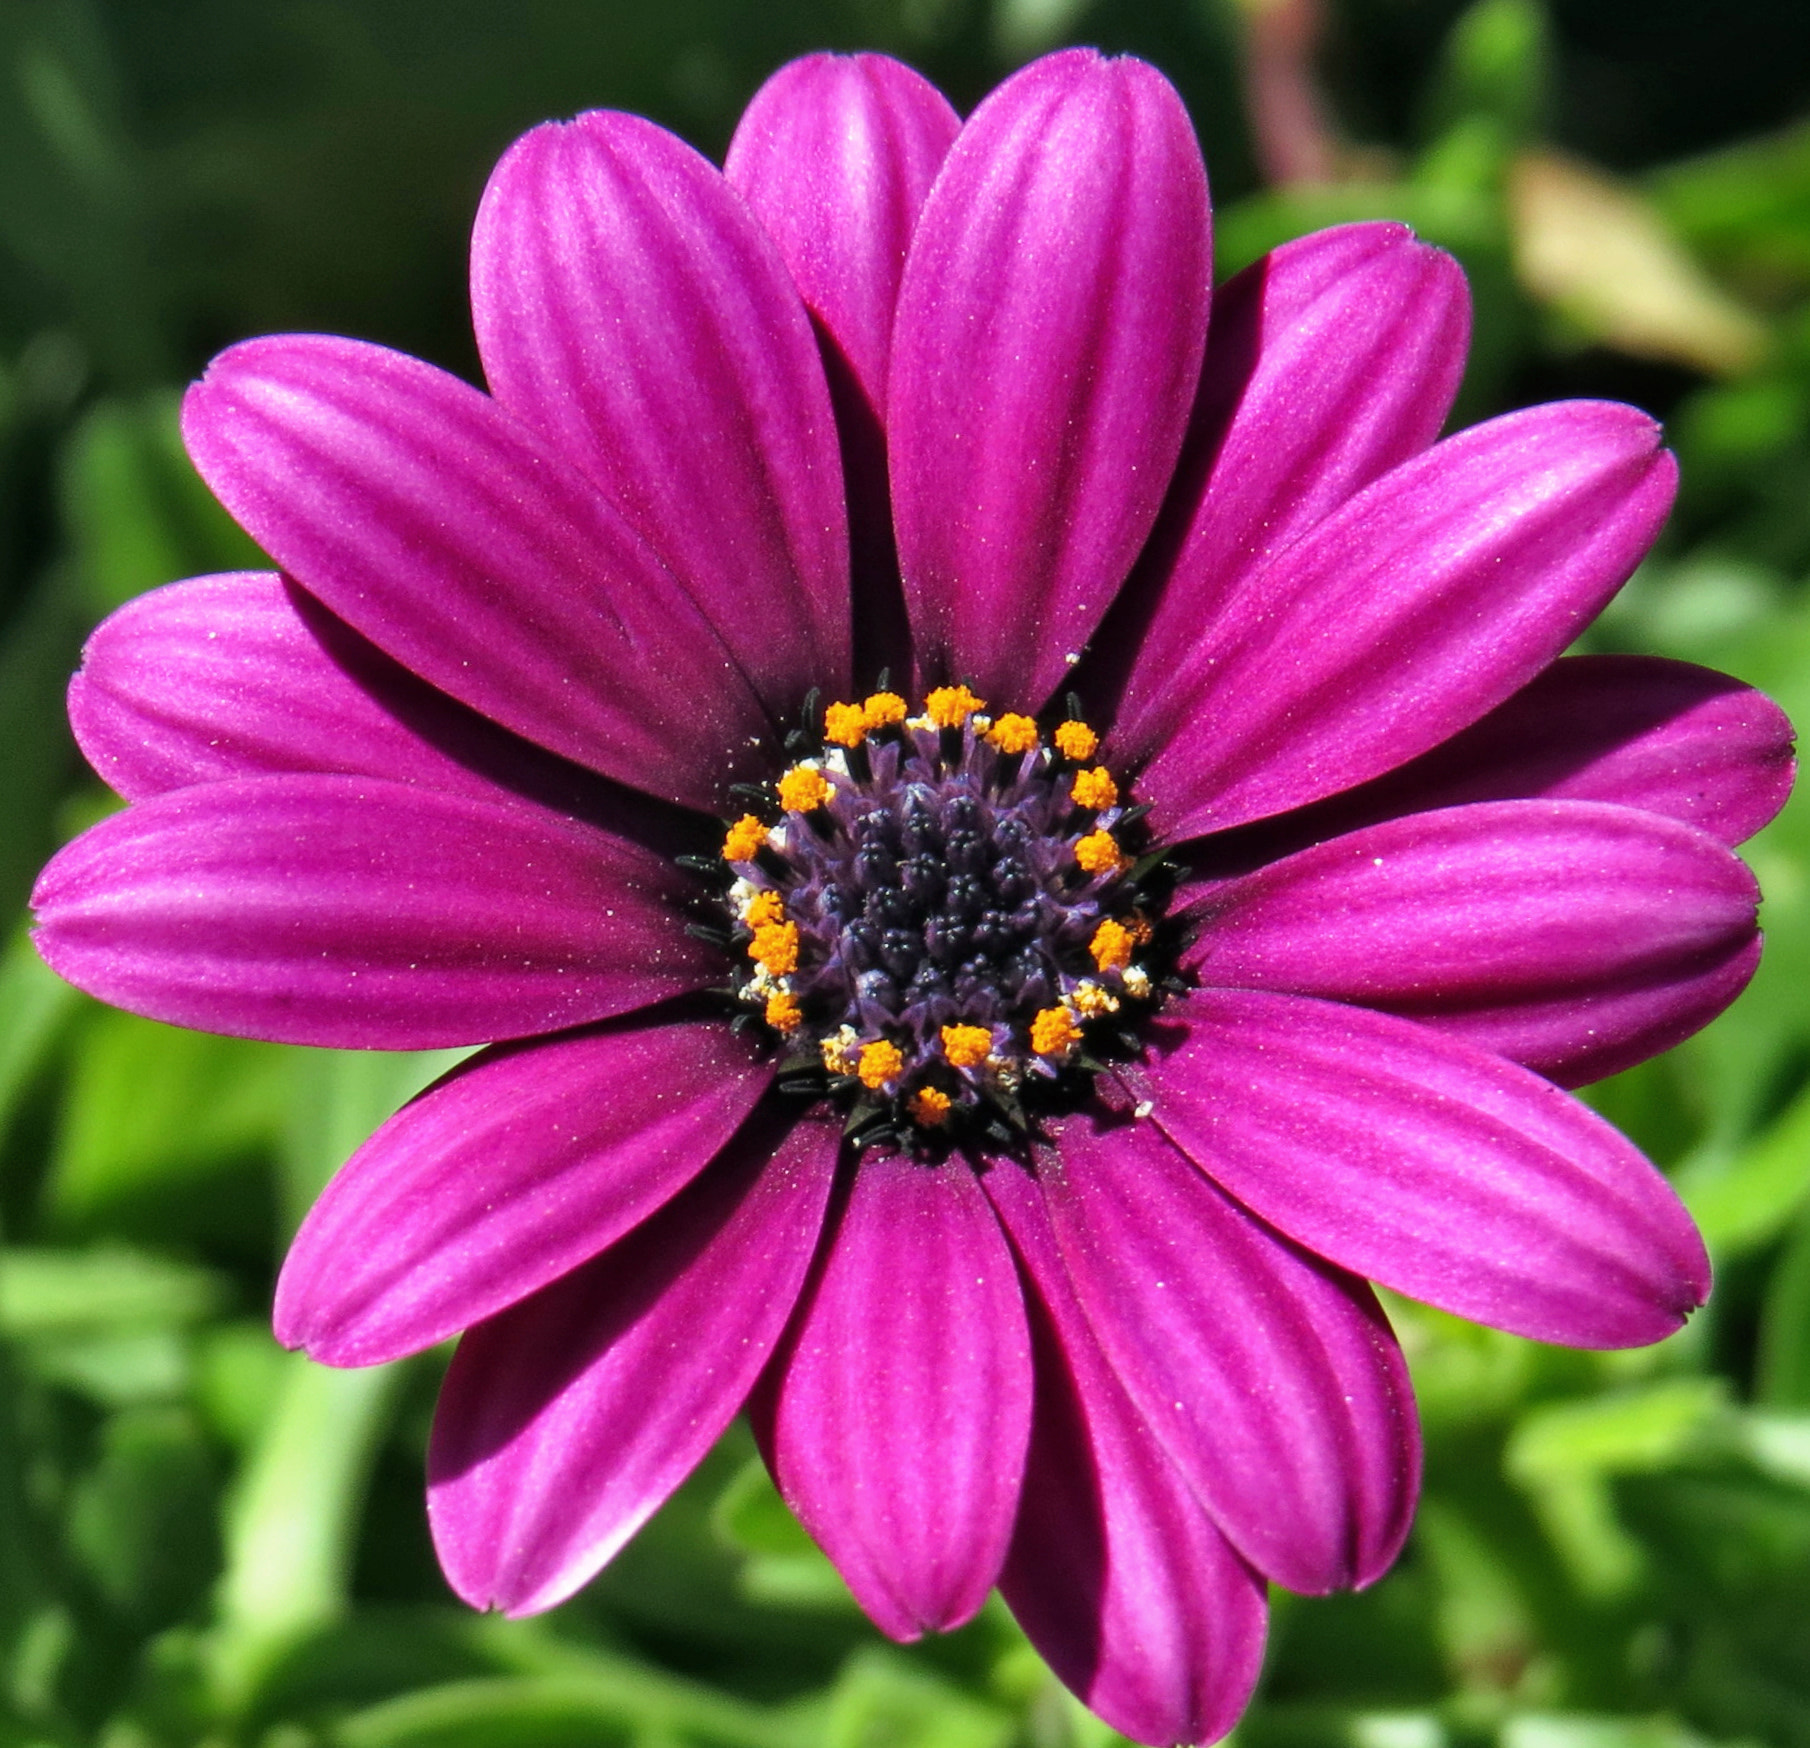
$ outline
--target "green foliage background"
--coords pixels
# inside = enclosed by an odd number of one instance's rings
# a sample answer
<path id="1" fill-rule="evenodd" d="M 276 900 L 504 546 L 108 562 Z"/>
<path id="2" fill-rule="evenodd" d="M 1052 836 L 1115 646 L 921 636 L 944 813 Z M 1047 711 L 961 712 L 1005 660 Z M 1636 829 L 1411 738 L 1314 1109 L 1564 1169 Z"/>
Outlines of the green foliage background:
<path id="1" fill-rule="evenodd" d="M 1330 8 L 1321 68 L 1346 140 L 1336 183 L 1263 189 L 1239 78 L 1251 0 L 773 0 L 622 0 L 7 0 L 0 7 L 0 899 L 19 910 L 41 857 L 109 804 L 69 746 L 60 695 L 86 628 L 124 598 L 172 578 L 256 561 L 189 471 L 174 432 L 175 394 L 220 343 L 257 331 L 324 328 L 398 344 L 475 375 L 463 304 L 463 237 L 490 161 L 534 120 L 599 104 L 648 112 L 716 153 L 748 93 L 785 57 L 818 46 L 880 46 L 915 60 L 967 105 L 1016 61 L 1064 39 L 1144 52 L 1183 87 L 1210 155 L 1227 271 L 1284 236 L 1349 216 L 1400 215 L 1464 258 L 1478 296 L 1479 340 L 1462 416 L 1571 393 L 1630 397 L 1666 417 L 1685 466 L 1684 498 L 1661 547 L 1596 633 L 1597 646 L 1664 652 L 1732 669 L 1810 721 L 1810 102 L 1810 12 L 1796 4 L 1505 0 L 1346 0 Z M 292 1050 L 181 1033 L 94 1006 L 41 969 L 20 929 L 0 977 L 0 1743 L 308 1747 L 1094 1748 L 1115 1738 L 1064 1698 L 997 1605 L 952 1638 L 903 1651 L 880 1640 L 777 1502 L 739 1429 L 611 1570 L 567 1607 L 531 1623 L 473 1617 L 450 1599 L 433 1566 L 420 1500 L 423 1441 L 443 1354 L 367 1373 L 328 1373 L 274 1348 L 264 1318 L 281 1246 L 314 1193 L 362 1136 L 444 1062 Z M 1713 1244 L 1720 1283 L 1711 1308 L 1661 1349 L 1600 1357 L 1549 1350 L 1392 1303 L 1415 1369 L 1428 1440 L 1427 1496 L 1400 1568 L 1367 1594 L 1312 1602 L 1280 1595 L 1265 1687 L 1237 1739 L 1248 1748 L 1673 1748 L 1735 1742 L 1810 1748 L 1810 804 L 1796 805 L 1751 848 L 1767 889 L 1768 959 L 1749 995 L 1703 1036 L 1590 1095 L 1672 1171 Z M 1569 282 L 1530 269 L 1523 177 L 1553 141 L 1617 171 L 1611 209 L 1660 253 L 1672 300 L 1643 330 L 1626 305 L 1648 281 L 1605 247 Z"/>

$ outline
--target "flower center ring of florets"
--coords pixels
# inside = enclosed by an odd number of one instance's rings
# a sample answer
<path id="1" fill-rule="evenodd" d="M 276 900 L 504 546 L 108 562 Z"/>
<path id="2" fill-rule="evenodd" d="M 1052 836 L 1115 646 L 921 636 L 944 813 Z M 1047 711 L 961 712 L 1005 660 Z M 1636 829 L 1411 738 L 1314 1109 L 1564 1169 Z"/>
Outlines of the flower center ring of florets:
<path id="1" fill-rule="evenodd" d="M 1045 734 L 1028 715 L 992 715 L 966 685 L 931 690 L 918 716 L 883 686 L 860 703 L 807 704 L 805 728 L 787 743 L 796 760 L 772 785 L 738 790 L 751 809 L 727 827 L 716 875 L 726 882 L 737 998 L 789 1047 L 781 1085 L 844 1100 L 854 1140 L 925 1146 L 972 1129 L 1012 1143 L 1027 1129 L 1027 1103 L 1086 1085 L 1104 1051 L 1136 1041 L 1127 1029 L 1151 1010 L 1162 980 L 1152 972 L 1162 903 L 1174 871 L 1140 845 L 1142 809 L 1125 805 L 1116 779 L 1093 759 L 1099 743 L 1072 700 L 1070 717 Z"/>

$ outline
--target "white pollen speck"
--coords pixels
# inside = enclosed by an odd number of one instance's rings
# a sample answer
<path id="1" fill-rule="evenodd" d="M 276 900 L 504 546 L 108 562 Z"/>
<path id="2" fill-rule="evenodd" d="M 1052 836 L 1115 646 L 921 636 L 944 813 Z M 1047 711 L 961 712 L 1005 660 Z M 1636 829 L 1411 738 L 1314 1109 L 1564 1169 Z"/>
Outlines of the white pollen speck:
<path id="1" fill-rule="evenodd" d="M 1383 865 L 1384 859 L 1381 857 L 1375 857 L 1373 860 L 1373 865 L 1379 867 Z"/>
<path id="2" fill-rule="evenodd" d="M 1081 653 L 1078 651 L 1070 651 L 1065 653 L 1064 659 L 1066 664 L 1072 666 L 1078 664 L 1081 658 Z"/>
<path id="3" fill-rule="evenodd" d="M 1145 1120 L 1154 1112 L 1154 1101 L 1146 1100 L 1138 1103 L 1134 1108 L 1134 1118 L 1138 1120 Z"/>

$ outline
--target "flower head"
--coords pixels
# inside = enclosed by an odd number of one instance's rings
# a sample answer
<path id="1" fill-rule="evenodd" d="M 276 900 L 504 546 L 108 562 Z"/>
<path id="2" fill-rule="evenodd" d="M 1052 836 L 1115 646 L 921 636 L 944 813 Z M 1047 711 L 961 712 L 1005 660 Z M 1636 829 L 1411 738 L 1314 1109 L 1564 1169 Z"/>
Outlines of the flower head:
<path id="1" fill-rule="evenodd" d="M 278 1334 L 334 1365 L 389 1360 L 460 1333 L 430 1452 L 430 1516 L 448 1578 L 472 1603 L 526 1613 L 569 1596 L 631 1536 L 746 1402 L 779 1487 L 881 1627 L 900 1638 L 961 1623 L 996 1584 L 1059 1675 L 1114 1726 L 1148 1743 L 1210 1739 L 1236 1719 L 1261 1659 L 1266 1578 L 1309 1593 L 1374 1579 L 1407 1532 L 1420 1459 L 1403 1359 L 1366 1279 L 1523 1335 L 1594 1347 L 1656 1341 L 1707 1292 L 1705 1252 L 1675 1195 L 1630 1145 L 1562 1090 L 1668 1047 L 1733 999 L 1758 955 L 1753 881 L 1730 849 L 1774 813 L 1790 784 L 1789 725 L 1756 693 L 1680 663 L 1560 654 L 1646 551 L 1671 502 L 1673 465 L 1643 414 L 1601 402 L 1535 407 L 1440 440 L 1468 339 L 1463 276 L 1399 225 L 1357 224 L 1290 243 L 1211 295 L 1207 182 L 1186 114 L 1151 67 L 1074 50 L 1027 67 L 964 123 L 909 69 L 875 56 L 795 62 L 756 96 L 720 172 L 649 122 L 609 113 L 532 131 L 498 165 L 476 224 L 472 297 L 489 394 L 373 345 L 294 335 L 231 348 L 186 401 L 190 454 L 282 571 L 183 582 L 129 605 L 96 632 L 71 691 L 71 718 L 93 766 L 133 803 L 59 855 L 36 893 L 44 955 L 74 982 L 137 1011 L 231 1033 L 342 1047 L 488 1046 L 381 1128 L 330 1185 L 296 1239 L 277 1293 Z"/>

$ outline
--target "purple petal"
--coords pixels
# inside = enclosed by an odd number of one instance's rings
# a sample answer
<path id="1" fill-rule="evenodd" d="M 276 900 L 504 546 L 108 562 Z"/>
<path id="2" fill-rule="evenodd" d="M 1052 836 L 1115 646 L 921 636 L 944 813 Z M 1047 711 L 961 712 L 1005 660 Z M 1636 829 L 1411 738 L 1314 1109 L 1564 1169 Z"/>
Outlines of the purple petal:
<path id="1" fill-rule="evenodd" d="M 612 1244 L 665 1203 L 711 1161 L 742 1123 L 773 1075 L 719 1018 L 621 1024 L 604 1031 L 499 1048 L 463 1065 L 384 1124 L 333 1179 L 297 1233 L 278 1282 L 274 1321 L 278 1340 L 332 1366 L 374 1364 L 425 1349 L 527 1297 Z"/>
<path id="2" fill-rule="evenodd" d="M 1294 1247 L 1226 1198 L 1148 1122 L 1078 1117 L 1066 1123 L 1039 1177 L 1059 1251 L 1083 1311 L 1115 1373 L 1162 1448 L 1233 1546 L 1258 1569 L 1291 1589 L 1312 1593 L 1373 1581 L 1394 1561 L 1409 1527 L 1419 1479 L 1419 1443 L 1407 1370 L 1386 1319 L 1366 1285 Z"/>
<path id="3" fill-rule="evenodd" d="M 896 300 L 909 242 L 927 192 L 961 124 L 946 99 L 916 72 L 885 56 L 812 55 L 782 68 L 756 93 L 730 145 L 724 172 L 774 239 L 816 323 L 842 442 L 842 467 L 848 498 L 857 672 L 868 676 L 890 667 L 895 685 L 911 690 L 916 680 L 909 625 L 899 578 L 883 420 Z"/>
<path id="4" fill-rule="evenodd" d="M 1670 1186 L 1624 1137 L 1572 1098 L 1526 1070 L 1470 1045 L 1393 1016 L 1291 996 L 1212 990 L 1183 997 L 1178 1014 L 1185 1040 L 1148 1068 L 1155 1123 L 1209 1174 L 1258 1214 L 1337 1264 L 1457 1314 L 1539 1340 L 1595 1349 L 1641 1345 L 1671 1334 L 1709 1291 L 1708 1263 L 1700 1237 Z"/>
<path id="5" fill-rule="evenodd" d="M 935 1166 L 901 1155 L 863 1159 L 813 1285 L 775 1365 L 772 1412 L 762 1440 L 781 1493 L 839 1569 L 867 1613 L 892 1637 L 910 1641 L 926 1630 L 950 1630 L 972 1617 L 986 1599 L 1003 1562 L 1017 1508 L 1031 1417 L 1032 1375 L 1023 1301 L 1012 1257 L 970 1165 L 959 1157 Z"/>
<path id="6" fill-rule="evenodd" d="M 1201 931 L 1188 955 L 1189 968 L 1208 986 L 1265 989 L 1346 1000 L 1399 1012 L 1457 1033 L 1565 1083 L 1582 1083 L 1645 1059 L 1700 1028 L 1738 993 L 1757 962 L 1757 884 L 1743 863 L 1715 838 L 1652 813 L 1599 803 L 1510 801 L 1455 808 L 1391 820 L 1309 848 L 1240 879 L 1200 889 L 1190 908 Z"/>
<path id="7" fill-rule="evenodd" d="M 321 772 L 380 777 L 491 798 L 500 786 L 559 809 L 625 817 L 652 831 L 651 802 L 521 740 L 413 676 L 287 581 L 271 573 L 235 573 L 175 583 L 129 601 L 90 637 L 68 698 L 72 729 L 91 765 L 118 793 L 135 800 L 193 784 L 247 776 Z"/>
<path id="8" fill-rule="evenodd" d="M 871 408 L 883 414 L 895 308 L 906 254 L 923 202 L 961 123 L 945 97 L 916 71 L 887 56 L 814 54 L 785 65 L 760 88 L 744 112 L 728 150 L 724 173 L 777 246 L 808 308 L 848 366 Z"/>
<path id="9" fill-rule="evenodd" d="M 900 292 L 887 411 L 899 552 L 920 653 L 930 673 L 969 679 L 1000 708 L 1034 710 L 1061 682 L 1148 536 L 1180 447 L 1204 346 L 1210 281 L 1210 225 L 1205 174 L 1189 120 L 1173 88 L 1147 64 L 1076 49 L 1044 58 L 1011 78 L 981 105 L 952 148 L 921 215 Z"/>
<path id="10" fill-rule="evenodd" d="M 276 1041 L 355 1048 L 419 1049 L 543 1033 L 611 1016 L 699 987 L 723 973 L 721 956 L 682 932 L 687 883 L 665 859 L 625 839 L 529 805 L 333 774 L 240 779 L 169 792 L 104 820 L 53 858 L 34 893 L 39 951 L 60 975 L 103 1000 L 172 1023 Z"/>
<path id="11" fill-rule="evenodd" d="M 1394 469 L 1256 573 L 1204 635 L 1167 700 L 1176 729 L 1139 780 L 1162 834 L 1173 839 L 1228 827 L 1299 806 L 1391 770 L 1474 722 L 1546 666 L 1618 589 L 1653 539 L 1674 495 L 1676 468 L 1653 422 L 1634 408 L 1576 401 L 1533 408 L 1467 430 Z"/>
<path id="12" fill-rule="evenodd" d="M 472 239 L 472 312 L 487 379 L 499 401 L 590 474 L 695 599 L 777 719 L 790 715 L 812 686 L 845 689 L 849 675 L 847 542 L 836 428 L 812 327 L 780 255 L 714 167 L 670 133 L 635 115 L 596 112 L 531 130 L 504 155 L 487 187 Z"/>
<path id="13" fill-rule="evenodd" d="M 1262 1662 L 1266 1611 L 1264 1582 L 1234 1551 L 1182 1483 L 1108 1366 L 1076 1301 L 1035 1185 L 1016 1167 L 996 1164 L 986 1180 L 1036 1287 L 1031 1309 L 1037 1368 L 1037 1402 L 1023 1501 L 1000 1587 L 1016 1618 L 1060 1679 L 1114 1729 L 1145 1743 L 1212 1742 L 1232 1727 L 1248 1700 Z"/>
<path id="14" fill-rule="evenodd" d="M 539 745 L 669 800 L 719 811 L 732 768 L 771 726 L 745 675 L 677 582 L 582 474 L 479 392 L 428 365 L 363 343 L 295 335 L 243 343 L 218 357 L 184 402 L 184 441 L 209 486 L 263 547 L 329 609 L 423 679 Z"/>
<path id="15" fill-rule="evenodd" d="M 544 1610 L 567 1598 L 609 1560 L 700 1460 L 741 1405 L 792 1311 L 817 1241 L 839 1146 L 837 1125 L 808 1118 L 785 1135 L 770 1115 L 749 1125 L 714 1166 L 651 1219 L 589 1264 L 468 1333 L 455 1356 L 440 1398 L 429 1456 L 429 1517 L 442 1565 L 453 1588 L 472 1605 L 522 1615 Z"/>
<path id="16" fill-rule="evenodd" d="M 1610 803 L 1643 809 L 1689 824 L 1731 845 L 1742 843 L 1774 817 L 1788 796 L 1795 773 L 1792 724 L 1769 698 L 1725 675 L 1685 663 L 1642 655 L 1564 656 L 1469 729 L 1385 777 L 1259 828 L 1270 856 L 1393 816 L 1476 802 L 1534 797 Z"/>
<path id="17" fill-rule="evenodd" d="M 1380 475 L 1426 448 L 1437 436 L 1460 384 L 1469 340 L 1469 299 L 1463 273 L 1449 255 L 1416 241 L 1404 225 L 1377 223 L 1341 227 L 1287 243 L 1233 279 L 1214 297 L 1213 324 L 1187 444 L 1165 511 L 1136 576 L 1100 642 L 1135 650 L 1112 737 L 1117 758 L 1135 763 L 1159 744 L 1169 728 L 1167 692 L 1201 635 L 1262 564 Z"/>

